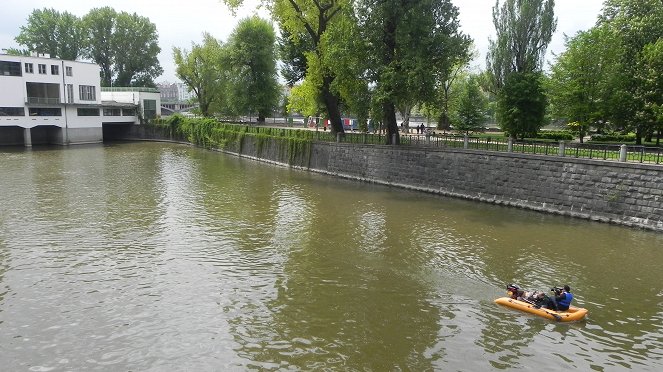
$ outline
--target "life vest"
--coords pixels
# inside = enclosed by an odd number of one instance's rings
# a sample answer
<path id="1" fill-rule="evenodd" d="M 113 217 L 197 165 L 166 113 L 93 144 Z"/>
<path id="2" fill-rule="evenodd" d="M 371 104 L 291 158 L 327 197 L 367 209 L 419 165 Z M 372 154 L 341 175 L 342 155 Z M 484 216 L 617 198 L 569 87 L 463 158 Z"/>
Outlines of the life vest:
<path id="1" fill-rule="evenodd" d="M 565 298 L 557 302 L 558 306 L 566 309 L 569 307 L 573 299 L 573 294 L 568 292 L 565 292 Z"/>

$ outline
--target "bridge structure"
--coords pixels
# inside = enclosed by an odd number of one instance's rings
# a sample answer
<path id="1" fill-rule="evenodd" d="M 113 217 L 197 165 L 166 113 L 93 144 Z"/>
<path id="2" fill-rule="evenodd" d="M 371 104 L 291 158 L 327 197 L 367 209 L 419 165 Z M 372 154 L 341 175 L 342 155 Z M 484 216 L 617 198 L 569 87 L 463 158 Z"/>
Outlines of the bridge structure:
<path id="1" fill-rule="evenodd" d="M 161 101 L 161 115 L 166 116 L 177 113 L 181 113 L 188 112 L 192 109 L 199 107 L 197 103 L 196 104 L 185 102 L 165 102 Z"/>

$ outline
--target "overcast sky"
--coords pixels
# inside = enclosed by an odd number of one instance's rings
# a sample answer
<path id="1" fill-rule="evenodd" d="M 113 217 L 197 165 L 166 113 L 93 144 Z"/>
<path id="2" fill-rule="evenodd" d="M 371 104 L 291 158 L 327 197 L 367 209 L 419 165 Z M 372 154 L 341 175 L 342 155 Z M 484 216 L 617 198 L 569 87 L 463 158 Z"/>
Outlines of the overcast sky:
<path id="1" fill-rule="evenodd" d="M 26 24 L 28 17 L 34 9 L 53 8 L 59 11 L 67 11 L 81 17 L 91 9 L 110 5 L 117 11 L 125 11 L 147 17 L 156 25 L 159 36 L 159 43 L 162 50 L 159 59 L 165 73 L 155 81 L 176 81 L 172 52 L 173 47 L 190 48 L 192 40 L 198 43 L 202 40 L 202 32 L 208 32 L 217 38 L 225 41 L 239 19 L 257 13 L 264 17 L 269 16 L 265 10 L 255 10 L 259 0 L 248 0 L 247 5 L 234 16 L 220 0 L 191 0 L 187 1 L 157 0 L 29 0 L 11 1 L 3 0 L 3 8 L 0 17 L 0 48 L 19 47 L 13 39 L 20 33 L 20 27 Z M 558 20 L 557 31 L 549 48 L 549 60 L 553 59 L 551 53 L 559 53 L 564 50 L 563 34 L 572 35 L 581 30 L 585 30 L 593 26 L 602 6 L 602 0 L 556 0 L 555 12 Z M 479 55 L 473 64 L 483 69 L 489 37 L 495 34 L 492 22 L 492 8 L 495 4 L 495 0 L 452 0 L 460 10 L 460 19 L 463 31 L 472 37 Z"/>

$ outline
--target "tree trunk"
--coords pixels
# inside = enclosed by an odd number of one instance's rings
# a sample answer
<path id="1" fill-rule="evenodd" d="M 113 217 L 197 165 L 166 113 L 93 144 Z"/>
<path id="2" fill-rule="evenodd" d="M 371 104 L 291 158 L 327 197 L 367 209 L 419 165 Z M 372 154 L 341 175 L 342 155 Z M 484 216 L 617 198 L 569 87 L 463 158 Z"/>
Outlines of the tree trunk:
<path id="1" fill-rule="evenodd" d="M 401 112 L 402 118 L 403 116 L 402 126 L 405 130 L 404 133 L 409 133 L 409 122 L 411 114 L 411 107 L 410 105 L 406 105 Z"/>
<path id="2" fill-rule="evenodd" d="M 382 104 L 384 125 L 386 129 L 386 144 L 399 145 L 400 141 L 396 119 L 396 113 L 394 101 L 394 87 L 392 82 L 385 90 L 386 96 Z M 386 67 L 391 65 L 395 58 L 396 46 L 396 41 L 397 19 L 399 16 L 392 11 L 387 18 L 386 16 L 383 21 L 383 33 L 382 37 L 383 45 L 382 65 Z"/>
<path id="3" fill-rule="evenodd" d="M 386 144 L 396 145 L 400 144 L 400 140 L 396 118 L 396 111 L 393 102 L 384 102 L 383 105 L 384 125 L 386 129 Z"/>
<path id="4" fill-rule="evenodd" d="M 321 88 L 321 92 L 323 100 L 325 104 L 331 125 L 331 132 L 334 136 L 337 132 L 338 133 L 344 134 L 343 124 L 342 126 L 340 111 L 339 106 L 339 98 L 330 91 L 331 84 L 334 78 L 326 75 L 323 79 L 323 83 Z"/>

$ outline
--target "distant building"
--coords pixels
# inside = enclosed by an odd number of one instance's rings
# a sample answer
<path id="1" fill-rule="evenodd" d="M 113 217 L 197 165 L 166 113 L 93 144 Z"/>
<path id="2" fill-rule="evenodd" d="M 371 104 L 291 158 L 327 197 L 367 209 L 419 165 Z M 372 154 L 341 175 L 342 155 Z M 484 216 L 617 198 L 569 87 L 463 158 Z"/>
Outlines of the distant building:
<path id="1" fill-rule="evenodd" d="M 194 94 L 193 93 L 186 84 L 181 83 L 177 83 L 178 94 L 178 98 L 180 102 L 187 102 L 193 98 L 194 98 Z"/>
<path id="2" fill-rule="evenodd" d="M 189 101 L 193 96 L 187 85 L 183 83 L 171 83 L 166 82 L 157 84 L 157 88 L 159 89 L 160 93 L 161 101 L 165 103 L 171 103 L 178 102 L 180 103 Z"/>
<path id="3" fill-rule="evenodd" d="M 161 114 L 159 91 L 152 88 L 116 88 L 102 89 L 100 85 L 100 67 L 92 63 L 72 61 L 50 58 L 46 55 L 20 56 L 0 55 L 0 145 L 63 144 L 97 143 L 103 141 L 104 126 L 118 124 L 136 124 Z"/>
<path id="4" fill-rule="evenodd" d="M 144 87 L 101 87 L 102 103 L 104 110 L 109 112 L 108 117 L 104 117 L 104 123 L 127 123 L 123 118 L 118 118 L 118 109 L 124 111 L 130 109 L 134 111 L 134 123 L 138 124 L 161 116 L 161 99 L 159 89 Z M 112 111 L 113 115 L 109 115 Z"/>
<path id="5" fill-rule="evenodd" d="M 179 101 L 179 95 L 178 91 L 177 84 L 173 83 L 158 83 L 157 87 L 160 93 L 160 98 L 162 102 L 175 102 Z"/>

